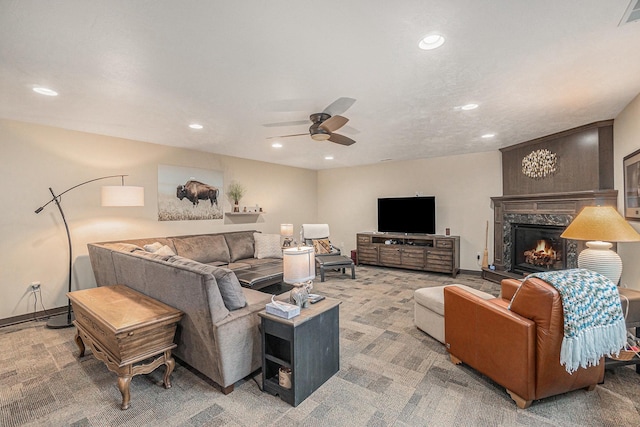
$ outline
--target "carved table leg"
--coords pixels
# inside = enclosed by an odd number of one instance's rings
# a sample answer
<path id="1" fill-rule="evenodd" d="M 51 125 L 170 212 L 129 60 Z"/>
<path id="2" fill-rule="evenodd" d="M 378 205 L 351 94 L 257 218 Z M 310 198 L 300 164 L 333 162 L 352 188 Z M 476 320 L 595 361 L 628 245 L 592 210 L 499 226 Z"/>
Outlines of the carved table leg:
<path id="1" fill-rule="evenodd" d="M 171 388 L 170 376 L 173 371 L 175 367 L 175 361 L 171 356 L 171 350 L 167 350 L 169 351 L 165 351 L 164 357 L 165 359 L 165 365 L 166 367 L 164 376 L 163 380 L 165 389 L 167 389 Z"/>
<path id="2" fill-rule="evenodd" d="M 83 357 L 85 352 L 85 346 L 83 341 L 80 335 L 78 330 L 76 330 L 75 341 L 80 351 L 79 356 L 79 357 Z"/>
<path id="3" fill-rule="evenodd" d="M 127 375 L 122 375 L 118 377 L 118 382 L 117 382 L 119 390 L 122 396 L 122 400 L 121 409 L 124 410 L 128 409 L 130 405 L 130 388 L 131 376 Z"/>

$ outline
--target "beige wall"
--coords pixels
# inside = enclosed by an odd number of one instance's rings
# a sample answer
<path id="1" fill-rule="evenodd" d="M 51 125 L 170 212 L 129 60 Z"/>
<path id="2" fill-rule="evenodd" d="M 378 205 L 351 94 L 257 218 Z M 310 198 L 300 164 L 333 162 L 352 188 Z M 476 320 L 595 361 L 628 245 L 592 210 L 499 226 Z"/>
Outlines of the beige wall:
<path id="1" fill-rule="evenodd" d="M 298 230 L 301 223 L 317 221 L 317 175 L 315 171 L 282 166 L 201 152 L 17 122 L 0 120 L 1 171 L 4 195 L 0 217 L 0 287 L 3 293 L 0 302 L 0 320 L 33 312 L 34 299 L 29 290 L 31 281 L 41 281 L 43 304 L 47 309 L 66 305 L 68 257 L 66 236 L 60 215 L 53 203 L 37 216 L 33 211 L 51 198 L 48 186 L 58 193 L 81 182 L 106 175 L 127 174 L 126 184 L 145 186 L 145 207 L 109 208 L 100 206 L 100 185 L 118 185 L 117 179 L 87 184 L 63 196 L 62 204 L 71 231 L 74 254 L 74 289 L 96 286 L 87 256 L 86 243 L 117 239 L 254 229 L 269 233 L 279 233 L 279 223 L 293 223 Z M 248 189 L 240 205 L 261 205 L 267 213 L 251 223 L 231 223 L 228 217 L 224 220 L 157 222 L 157 168 L 159 164 L 191 167 L 224 171 L 225 185 L 236 179 Z M 229 211 L 231 204 L 225 199 L 225 211 Z M 37 309 L 42 310 L 40 300 Z"/>
<path id="2" fill-rule="evenodd" d="M 423 195 L 436 197 L 436 233 L 445 234 L 445 228 L 450 228 L 452 235 L 459 235 L 461 239 L 461 268 L 467 270 L 481 270 L 475 254 L 484 252 L 486 224 L 489 220 L 489 262 L 492 261 L 493 211 L 490 204 L 490 197 L 502 195 L 501 157 L 499 151 L 397 162 L 388 162 L 367 166 L 318 171 L 318 220 L 330 224 L 333 243 L 343 248 L 347 253 L 356 247 L 356 232 L 377 230 L 377 198 Z"/>
<path id="3" fill-rule="evenodd" d="M 614 168 L 615 172 L 614 183 L 615 187 L 618 191 L 618 211 L 624 213 L 624 182 L 623 159 L 625 156 L 634 152 L 640 148 L 640 93 L 616 118 L 614 122 Z M 624 286 L 640 290 L 640 247 L 640 243 L 620 243 L 618 246 L 618 252 L 622 259 L 623 265 L 623 271 L 620 283 Z M 629 221 L 636 230 L 640 231 L 640 222 Z"/>

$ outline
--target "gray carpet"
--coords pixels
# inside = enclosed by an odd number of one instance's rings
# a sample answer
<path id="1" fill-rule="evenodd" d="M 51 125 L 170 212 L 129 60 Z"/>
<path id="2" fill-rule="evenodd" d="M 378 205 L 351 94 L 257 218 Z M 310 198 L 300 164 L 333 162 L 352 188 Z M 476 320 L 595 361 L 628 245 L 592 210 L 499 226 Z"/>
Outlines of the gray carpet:
<path id="1" fill-rule="evenodd" d="M 315 282 L 314 292 L 340 299 L 341 367 L 339 372 L 296 408 L 262 392 L 252 377 L 237 383 L 235 391 L 226 396 L 183 365 L 178 364 L 172 376 L 172 388 L 166 391 L 162 386 L 163 367 L 151 374 L 134 377 L 131 384 L 131 407 L 126 411 L 119 410 L 120 394 L 116 385 L 116 376 L 90 354 L 78 360 L 73 329 L 50 330 L 40 321 L 0 328 L 0 426 L 38 426 L 228 426 L 388 426 L 640 426 L 640 376 L 629 366 L 606 372 L 605 382 L 592 392 L 578 391 L 537 401 L 527 410 L 519 410 L 503 389 L 466 366 L 453 366 L 442 345 L 413 326 L 413 290 L 423 287 L 459 282 L 497 295 L 498 286 L 471 275 L 450 276 L 359 266 L 356 281 L 335 272 L 329 272 L 325 283 Z"/>

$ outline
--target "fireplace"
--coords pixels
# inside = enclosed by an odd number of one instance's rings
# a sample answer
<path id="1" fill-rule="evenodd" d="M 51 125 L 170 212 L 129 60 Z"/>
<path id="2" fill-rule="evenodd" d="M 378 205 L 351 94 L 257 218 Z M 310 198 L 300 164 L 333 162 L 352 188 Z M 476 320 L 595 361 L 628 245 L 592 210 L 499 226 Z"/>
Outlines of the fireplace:
<path id="1" fill-rule="evenodd" d="M 558 270 L 566 269 L 567 248 L 566 241 L 560 237 L 566 226 L 539 224 L 533 224 L 513 223 L 511 226 L 511 234 L 513 241 L 511 245 L 512 251 L 511 257 L 512 263 L 511 271 L 515 273 L 527 273 Z"/>

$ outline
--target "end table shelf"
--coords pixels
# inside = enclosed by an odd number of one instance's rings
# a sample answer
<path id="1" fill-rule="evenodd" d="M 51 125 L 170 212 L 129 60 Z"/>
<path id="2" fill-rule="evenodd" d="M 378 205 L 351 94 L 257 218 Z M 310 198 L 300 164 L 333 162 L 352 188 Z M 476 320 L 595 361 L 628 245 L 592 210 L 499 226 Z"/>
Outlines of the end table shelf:
<path id="1" fill-rule="evenodd" d="M 262 331 L 262 368 L 263 390 L 273 395 L 277 395 L 292 406 L 296 406 L 303 401 L 339 370 L 339 300 L 328 298 L 303 309 L 299 315 L 291 319 L 285 319 L 268 314 L 264 311 L 260 312 Z M 285 388 L 279 384 L 279 368 L 291 368 L 291 388 Z"/>

